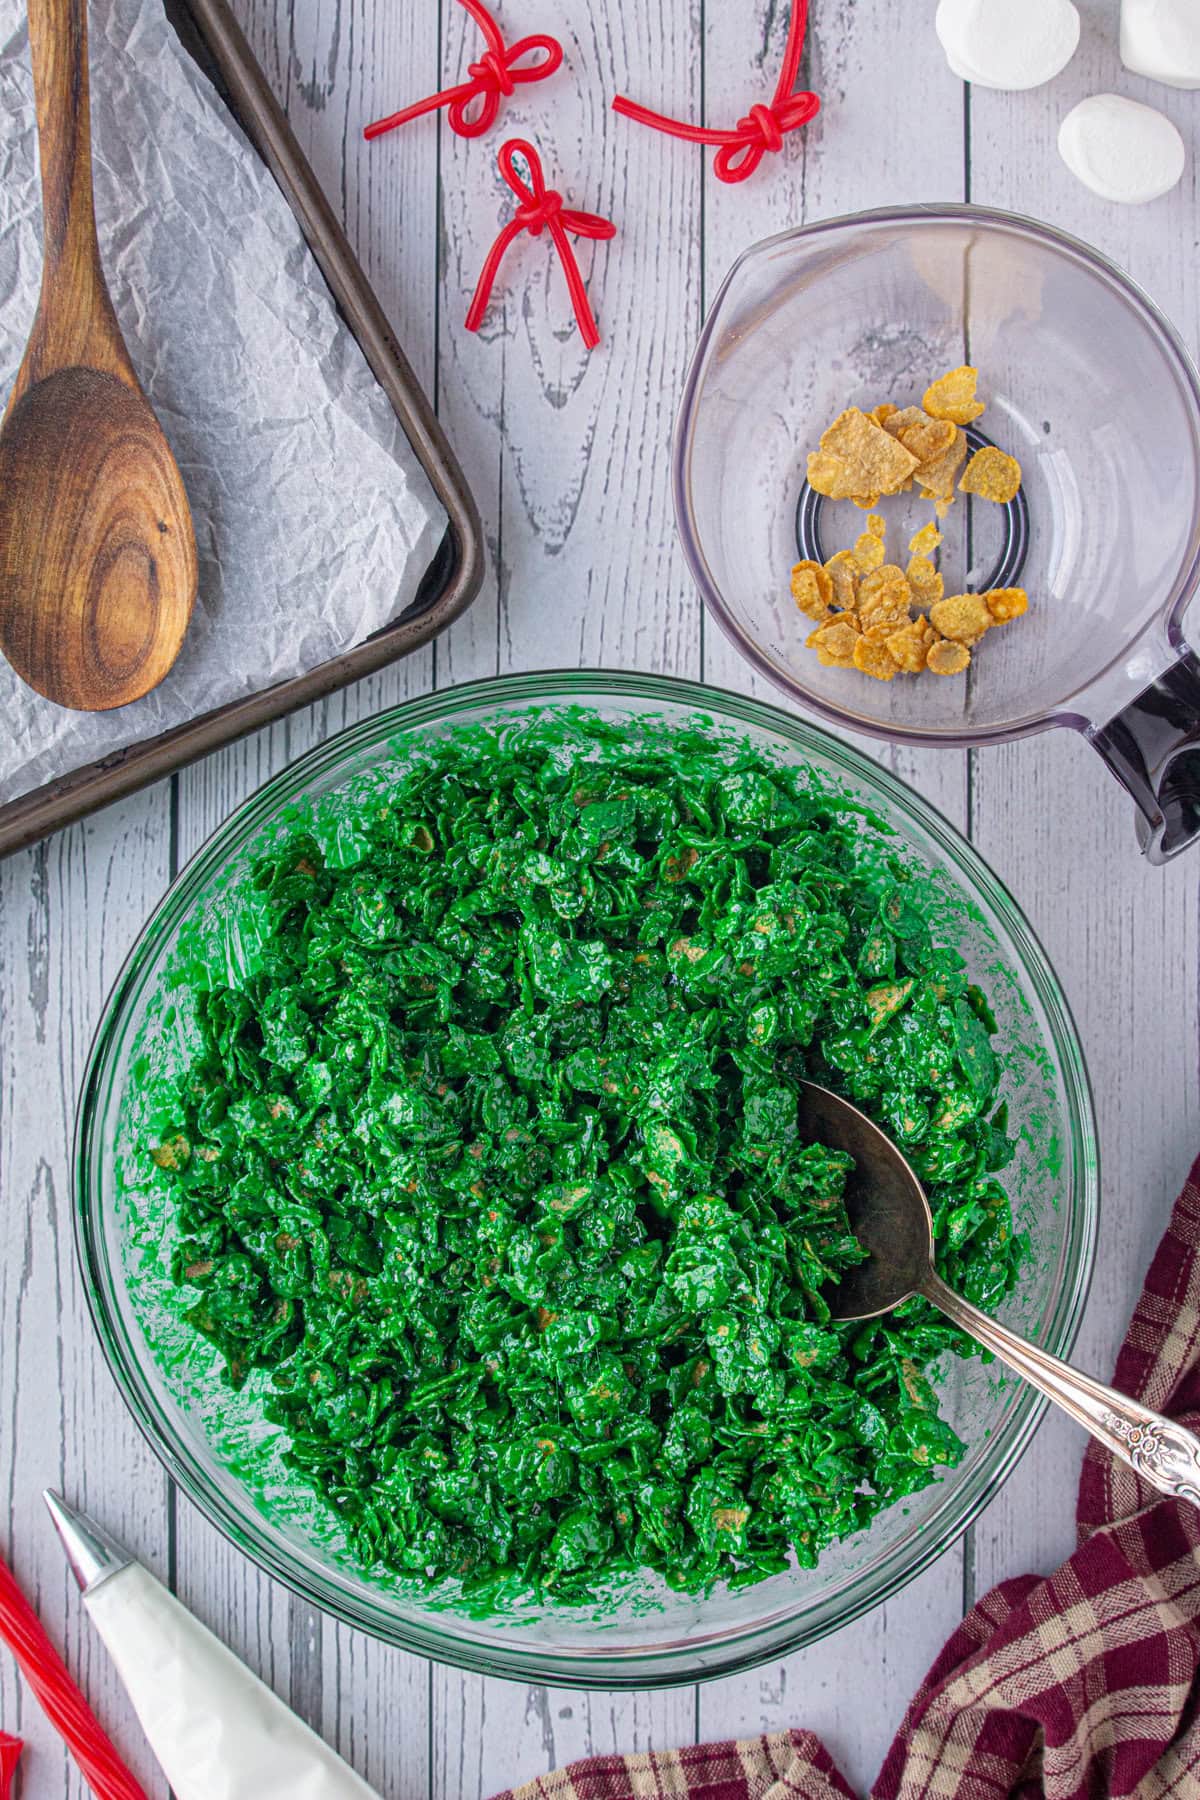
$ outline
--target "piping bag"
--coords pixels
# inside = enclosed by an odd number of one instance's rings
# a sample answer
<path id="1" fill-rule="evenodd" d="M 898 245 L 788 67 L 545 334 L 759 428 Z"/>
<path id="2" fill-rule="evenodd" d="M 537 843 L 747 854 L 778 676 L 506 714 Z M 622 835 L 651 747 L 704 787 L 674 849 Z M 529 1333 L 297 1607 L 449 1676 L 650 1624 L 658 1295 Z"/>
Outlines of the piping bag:
<path id="1" fill-rule="evenodd" d="M 112 1657 L 152 1749 L 178 1800 L 380 1800 L 376 1794 L 153 1576 L 92 1519 L 70 1508 L 49 1490 L 44 1498 L 83 1596 L 84 1605 Z"/>

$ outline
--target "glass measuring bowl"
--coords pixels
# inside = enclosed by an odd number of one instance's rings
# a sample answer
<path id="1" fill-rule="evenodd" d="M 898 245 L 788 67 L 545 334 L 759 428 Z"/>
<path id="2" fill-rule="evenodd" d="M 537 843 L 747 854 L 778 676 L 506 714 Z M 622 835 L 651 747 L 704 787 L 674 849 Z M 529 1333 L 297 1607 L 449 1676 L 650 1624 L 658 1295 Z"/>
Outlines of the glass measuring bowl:
<path id="1" fill-rule="evenodd" d="M 674 490 L 682 544 L 707 606 L 750 662 L 799 702 L 837 724 L 892 740 L 957 747 L 1002 742 L 1060 725 L 1083 732 L 1136 802 L 1139 841 L 1152 862 L 1166 862 L 1200 835 L 1200 663 L 1183 636 L 1183 617 L 1200 581 L 1200 379 L 1173 327 L 1132 281 L 1093 249 L 1045 225 L 1006 213 L 950 205 L 879 210 L 790 231 L 752 246 L 733 267 L 709 316 L 687 379 L 674 446 Z M 1018 578 L 1031 597 L 1028 616 L 988 637 L 964 678 L 902 677 L 890 683 L 818 664 L 789 592 L 807 452 L 836 414 L 853 405 L 918 403 L 930 380 L 963 361 L 979 366 L 986 436 L 1021 460 L 1029 529 Z M 982 587 L 1009 547 L 1012 521 L 1003 508 L 959 497 L 945 521 L 941 564 L 948 594 Z M 879 502 L 889 526 L 888 561 L 907 562 L 907 539 L 933 512 L 911 493 Z M 849 502 L 825 502 L 820 527 L 826 554 L 852 544 L 865 519 Z"/>
<path id="2" fill-rule="evenodd" d="M 579 706 L 618 726 L 647 717 L 689 729 L 707 722 L 779 763 L 802 768 L 867 811 L 862 830 L 884 832 L 891 853 L 928 871 L 948 903 L 938 928 L 988 994 L 1007 1055 L 1004 1092 L 1017 1153 L 1003 1177 L 1031 1255 L 1001 1315 L 1053 1354 L 1068 1355 L 1082 1313 L 1095 1252 L 1100 1194 L 1096 1130 L 1083 1054 L 1061 988 L 1021 911 L 970 845 L 926 802 L 887 771 L 821 729 L 754 700 L 662 676 L 572 670 L 509 676 L 439 692 L 377 715 L 310 750 L 239 808 L 195 855 L 149 919 L 116 982 L 99 1027 L 80 1098 L 74 1166 L 77 1241 L 87 1296 L 102 1348 L 134 1417 L 183 1491 L 253 1562 L 335 1617 L 393 1644 L 472 1669 L 528 1681 L 606 1688 L 661 1686 L 728 1674 L 814 1641 L 889 1598 L 960 1536 L 1013 1468 L 1045 1405 L 1031 1389 L 1006 1377 L 999 1364 L 946 1356 L 938 1379 L 943 1415 L 968 1445 L 961 1464 L 823 1554 L 815 1570 L 792 1569 L 752 1586 L 697 1596 L 643 1583 L 611 1604 L 566 1606 L 514 1600 L 501 1615 L 476 1616 L 450 1593 L 414 1588 L 354 1561 L 332 1517 L 280 1463 L 278 1438 L 263 1418 L 265 1370 L 234 1391 L 220 1380 L 221 1355 L 187 1321 L 195 1292 L 173 1284 L 173 1235 L 138 1198 L 146 1156 L 145 1071 L 179 1069 L 189 1057 L 188 983 L 179 980 L 179 960 L 193 967 L 199 944 L 214 970 L 238 969 L 247 953 L 238 914 L 258 856 L 278 838 L 400 767 L 428 741 L 477 724 L 516 725 L 533 710 L 564 714 Z"/>

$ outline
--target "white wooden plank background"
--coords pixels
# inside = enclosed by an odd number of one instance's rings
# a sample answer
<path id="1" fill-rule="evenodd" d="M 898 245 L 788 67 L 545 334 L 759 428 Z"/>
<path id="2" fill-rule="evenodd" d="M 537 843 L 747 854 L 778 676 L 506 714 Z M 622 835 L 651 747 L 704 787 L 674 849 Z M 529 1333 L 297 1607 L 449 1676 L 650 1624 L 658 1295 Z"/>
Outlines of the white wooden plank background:
<path id="1" fill-rule="evenodd" d="M 554 29 L 567 45 L 569 72 L 518 94 L 504 121 L 541 144 L 550 181 L 621 226 L 616 244 L 582 250 L 606 343 L 587 358 L 543 245 L 519 245 L 479 337 L 460 325 L 478 268 L 507 202 L 491 160 L 502 134 L 467 146 L 429 120 L 366 147 L 360 125 L 460 71 L 474 36 L 455 0 L 233 0 L 451 436 L 482 506 L 493 567 L 481 599 L 450 636 L 416 658 L 0 867 L 0 1531 L 21 1579 L 155 1800 L 165 1791 L 73 1595 L 37 1495 L 59 1483 L 112 1525 L 390 1800 L 475 1800 L 578 1755 L 800 1724 L 819 1729 L 856 1783 L 867 1786 L 912 1690 L 970 1598 L 1007 1573 L 1050 1565 L 1070 1549 L 1079 1434 L 1054 1420 L 968 1538 L 892 1604 L 813 1649 L 740 1679 L 637 1696 L 546 1691 L 437 1668 L 336 1626 L 251 1570 L 173 1491 L 130 1423 L 93 1343 L 70 1248 L 67 1146 L 83 1058 L 108 985 L 139 925 L 176 869 L 230 808 L 284 762 L 342 725 L 415 692 L 503 670 L 578 663 L 652 668 L 754 686 L 725 641 L 706 627 L 675 542 L 667 482 L 673 408 L 706 304 L 735 254 L 768 231 L 875 203 L 969 198 L 1045 217 L 1091 239 L 1131 271 L 1200 345 L 1196 172 L 1165 202 L 1126 211 L 1091 199 L 1060 166 L 1053 146 L 1059 118 L 1083 94 L 1112 88 L 1163 106 L 1195 144 L 1198 100 L 1129 78 L 1116 59 L 1116 0 L 1082 0 L 1086 38 L 1074 64 L 1052 87 L 1019 96 L 965 90 L 948 73 L 932 38 L 932 0 L 813 0 L 808 79 L 825 97 L 823 117 L 745 186 L 722 188 L 699 153 L 612 117 L 605 100 L 619 88 L 684 115 L 724 122 L 772 87 L 786 29 L 786 0 L 501 0 L 510 33 Z M 1160 872 L 1137 861 L 1125 800 L 1084 745 L 1059 733 L 981 755 L 891 753 L 887 760 L 960 823 L 1013 889 L 1046 943 L 1076 1012 L 1095 1083 L 1106 1167 L 1103 1243 L 1080 1355 L 1108 1372 L 1149 1253 L 1199 1140 L 1197 854 Z M 0 1725 L 29 1739 L 23 1800 L 82 1800 L 85 1790 L 2 1656 Z"/>

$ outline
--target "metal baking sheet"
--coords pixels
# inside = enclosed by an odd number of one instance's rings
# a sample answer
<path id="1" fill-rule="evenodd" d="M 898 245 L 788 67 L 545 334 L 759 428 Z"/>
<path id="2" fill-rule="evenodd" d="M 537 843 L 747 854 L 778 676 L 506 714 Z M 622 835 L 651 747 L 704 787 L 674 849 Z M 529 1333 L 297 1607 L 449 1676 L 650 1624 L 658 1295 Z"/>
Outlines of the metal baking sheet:
<path id="1" fill-rule="evenodd" d="M 478 591 L 483 571 L 482 535 L 477 509 L 456 461 L 351 248 L 225 0 L 168 0 L 167 12 L 185 45 L 216 84 L 243 130 L 271 170 L 294 213 L 338 306 L 448 515 L 447 531 L 410 607 L 384 629 L 356 647 L 294 679 L 216 709 L 159 736 L 114 751 L 0 807 L 0 856 L 8 854 L 233 740 L 389 664 L 429 641 L 464 611 Z"/>

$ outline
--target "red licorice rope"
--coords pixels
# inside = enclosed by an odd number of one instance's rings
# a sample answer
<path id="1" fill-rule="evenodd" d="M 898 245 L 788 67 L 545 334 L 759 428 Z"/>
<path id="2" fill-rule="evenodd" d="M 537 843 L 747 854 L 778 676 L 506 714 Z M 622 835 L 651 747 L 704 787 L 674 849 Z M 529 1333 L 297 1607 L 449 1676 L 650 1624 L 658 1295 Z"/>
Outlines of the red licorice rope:
<path id="1" fill-rule="evenodd" d="M 457 134 L 468 139 L 484 135 L 496 121 L 502 99 L 511 97 L 516 85 L 544 80 L 562 65 L 564 50 L 556 38 L 545 34 L 533 34 L 506 47 L 500 29 L 480 0 L 460 0 L 486 39 L 487 49 L 478 61 L 468 65 L 469 80 L 430 96 L 366 127 L 363 135 L 370 141 L 413 119 L 444 106 L 448 107 L 448 123 Z M 542 50 L 545 54 L 542 61 L 521 67 L 522 60 Z M 477 100 L 480 108 L 472 117 L 470 109 Z"/>
<path id="2" fill-rule="evenodd" d="M 0 1731 L 0 1800 L 9 1800 L 12 1789 L 12 1784 L 23 1747 L 23 1740 Z"/>
<path id="3" fill-rule="evenodd" d="M 43 1710 L 64 1740 L 97 1800 L 148 1800 L 144 1790 L 133 1778 L 103 1731 L 8 1568 L 0 1560 L 0 1634 L 8 1644 Z"/>
<path id="4" fill-rule="evenodd" d="M 755 172 L 765 153 L 780 151 L 786 135 L 809 122 L 820 111 L 820 98 L 811 92 L 792 92 L 799 70 L 807 22 L 808 0 L 794 0 L 783 64 L 771 105 L 755 104 L 732 131 L 703 128 L 662 115 L 619 95 L 613 100 L 613 109 L 623 116 L 688 141 L 719 147 L 713 165 L 716 176 L 726 183 L 738 183 Z"/>
<path id="5" fill-rule="evenodd" d="M 598 328 L 567 232 L 595 240 L 612 239 L 617 227 L 600 216 L 564 208 L 559 192 L 547 188 L 537 151 L 526 141 L 511 139 L 502 146 L 498 158 L 501 173 L 520 203 L 513 217 L 502 229 L 487 256 L 466 319 L 467 330 L 480 329 L 499 267 L 511 243 L 524 230 L 535 238 L 547 230 L 562 262 L 576 317 L 585 345 L 592 350 L 600 341 Z M 525 160 L 529 173 L 528 183 L 516 172 L 513 159 L 518 154 Z"/>

